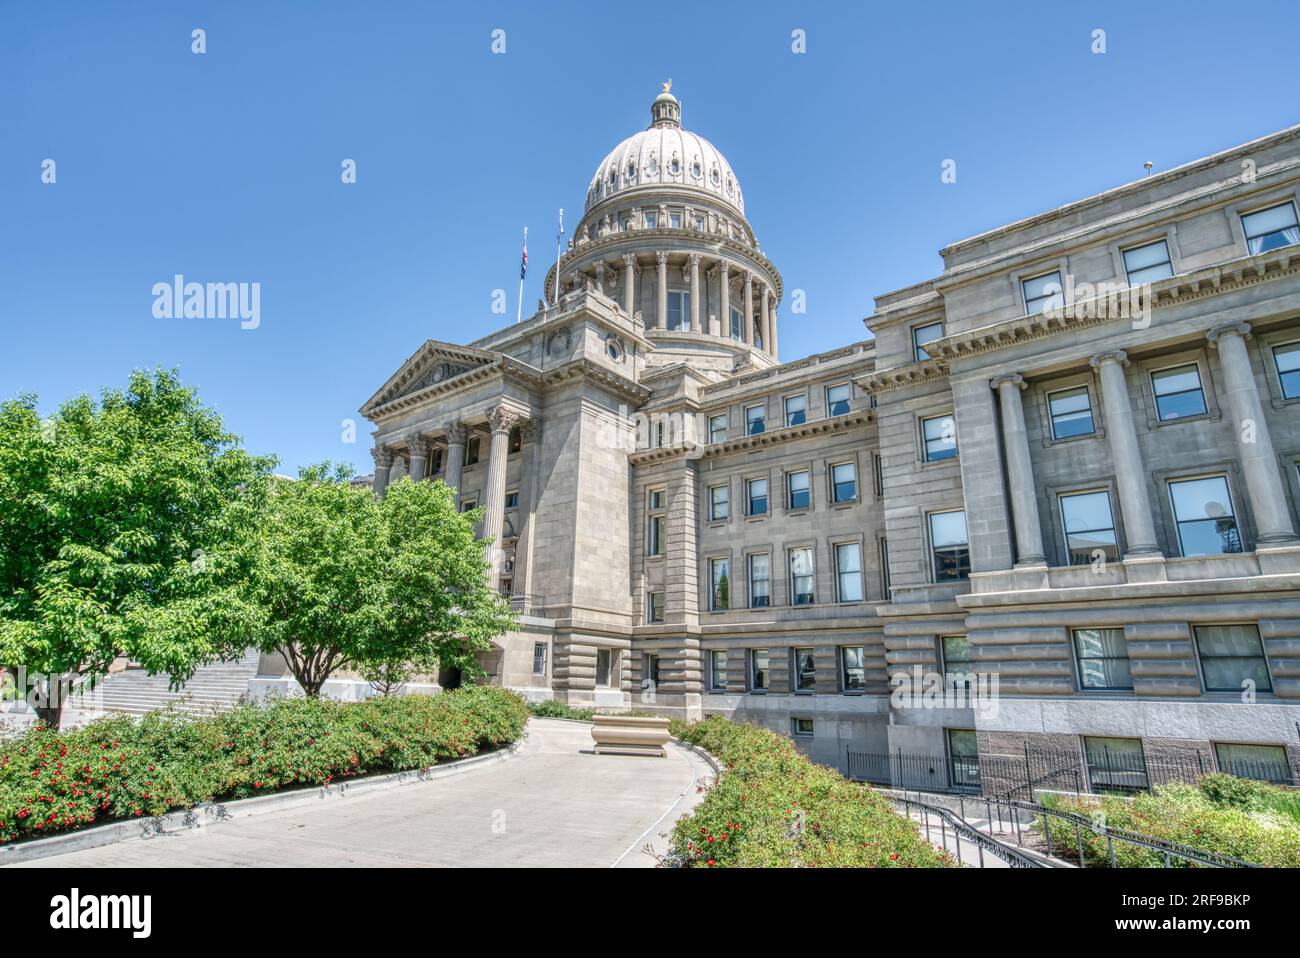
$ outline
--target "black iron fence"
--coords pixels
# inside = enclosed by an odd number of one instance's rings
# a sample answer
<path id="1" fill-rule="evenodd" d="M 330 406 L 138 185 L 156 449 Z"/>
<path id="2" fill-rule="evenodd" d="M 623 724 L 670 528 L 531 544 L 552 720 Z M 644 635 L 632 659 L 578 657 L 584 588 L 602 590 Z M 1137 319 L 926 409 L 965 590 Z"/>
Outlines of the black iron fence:
<path id="1" fill-rule="evenodd" d="M 1216 764 L 1207 754 L 1196 750 L 1163 748 L 1146 753 L 1135 750 L 1117 751 L 1105 746 L 1080 750 L 1026 747 L 1019 754 L 939 755 L 902 752 L 847 752 L 848 778 L 900 789 L 970 795 L 982 795 L 1029 801 L 1040 791 L 1058 791 L 1131 794 L 1172 782 L 1194 783 L 1215 771 L 1281 785 L 1300 786 L 1300 773 L 1284 762 L 1230 760 Z"/>

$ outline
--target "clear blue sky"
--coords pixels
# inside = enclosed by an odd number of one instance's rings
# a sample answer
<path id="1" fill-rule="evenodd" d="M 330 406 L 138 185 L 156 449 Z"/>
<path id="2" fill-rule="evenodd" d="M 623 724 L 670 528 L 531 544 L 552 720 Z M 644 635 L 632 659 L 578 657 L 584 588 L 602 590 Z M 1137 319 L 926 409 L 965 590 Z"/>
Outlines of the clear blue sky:
<path id="1" fill-rule="evenodd" d="M 124 382 L 132 367 L 176 366 L 254 451 L 278 454 L 286 471 L 326 458 L 370 470 L 366 425 L 354 445 L 342 443 L 340 426 L 425 338 L 467 341 L 513 320 L 521 227 L 532 227 L 526 304 L 535 304 L 553 252 L 556 207 L 578 213 L 593 166 L 622 138 L 648 124 L 648 104 L 668 76 L 683 103 L 684 124 L 711 139 L 733 162 L 759 239 L 791 287 L 807 290 L 809 313 L 791 318 L 782 304 L 781 350 L 786 360 L 861 338 L 874 296 L 936 274 L 943 244 L 1139 177 L 1146 159 L 1163 169 L 1296 123 L 1297 3 L 1260 2 L 1234 12 L 1204 3 L 707 3 L 695 12 L 627 3 L 6 2 L 0 13 L 0 397 L 34 390 L 47 410 L 74 394 Z M 154 319 L 151 287 L 178 272 L 192 280 L 262 283 L 261 328 L 242 331 L 234 321 Z M 490 312 L 495 288 L 509 292 L 509 316 Z M 357 160 L 358 184 L 339 182 L 344 158 Z M 207 30 L 207 53 L 190 53 L 192 29 Z M 807 31 L 807 53 L 791 53 L 791 30 Z M 956 159 L 958 183 L 941 184 L 940 165 Z M 506 30 L 506 54 L 490 52 L 492 29 Z M 45 158 L 57 161 L 57 184 L 40 183 Z M 1093 29 L 1106 30 L 1106 54 L 1090 52 Z"/>

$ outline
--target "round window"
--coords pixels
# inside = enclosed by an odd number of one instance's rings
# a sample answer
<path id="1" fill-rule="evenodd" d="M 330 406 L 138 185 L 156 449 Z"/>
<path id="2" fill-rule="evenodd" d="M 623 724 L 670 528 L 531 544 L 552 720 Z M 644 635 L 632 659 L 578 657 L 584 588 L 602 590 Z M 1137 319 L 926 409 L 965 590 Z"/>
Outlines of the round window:
<path id="1" fill-rule="evenodd" d="M 623 357 L 623 351 L 621 346 L 615 338 L 611 337 L 606 342 L 606 351 L 608 356 L 615 362 L 621 362 Z"/>

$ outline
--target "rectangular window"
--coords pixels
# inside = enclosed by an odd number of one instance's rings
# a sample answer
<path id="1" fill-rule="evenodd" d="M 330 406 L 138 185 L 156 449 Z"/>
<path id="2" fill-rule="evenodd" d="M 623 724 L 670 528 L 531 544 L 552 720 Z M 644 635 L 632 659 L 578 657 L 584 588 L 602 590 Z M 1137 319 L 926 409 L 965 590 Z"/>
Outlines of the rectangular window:
<path id="1" fill-rule="evenodd" d="M 652 490 L 649 494 L 649 506 L 651 510 L 659 510 L 664 508 L 665 500 L 665 492 L 662 490 Z"/>
<path id="2" fill-rule="evenodd" d="M 644 214 L 645 229 L 653 229 L 657 227 L 658 221 L 657 212 L 646 211 Z"/>
<path id="3" fill-rule="evenodd" d="M 547 652 L 548 648 L 546 643 L 542 642 L 534 643 L 533 662 L 533 673 L 539 675 L 546 675 Z"/>
<path id="4" fill-rule="evenodd" d="M 743 326 L 742 313 L 737 307 L 729 307 L 730 316 L 729 325 L 730 338 L 736 341 L 743 341 Z"/>
<path id="5" fill-rule="evenodd" d="M 1279 745 L 1214 743 L 1214 747 L 1218 769 L 1225 774 L 1283 785 L 1292 785 L 1296 783 L 1296 775 L 1292 772 L 1285 748 Z"/>
<path id="6" fill-rule="evenodd" d="M 889 564 L 889 555 L 887 537 L 881 536 L 879 542 L 879 552 L 881 576 L 882 597 L 886 602 L 891 600 L 891 590 Z"/>
<path id="7" fill-rule="evenodd" d="M 724 485 L 710 487 L 710 520 L 715 521 L 726 520 L 729 516 L 729 486 Z"/>
<path id="8" fill-rule="evenodd" d="M 795 692 L 810 692 L 815 690 L 816 678 L 814 652 L 812 648 L 794 648 L 793 653 L 793 668 L 795 680 Z"/>
<path id="9" fill-rule="evenodd" d="M 860 601 L 864 599 L 861 566 L 861 548 L 857 542 L 840 543 L 835 546 L 835 552 L 838 598 L 839 602 L 851 602 Z"/>
<path id="10" fill-rule="evenodd" d="M 598 649 L 596 661 L 596 686 L 610 688 L 612 671 L 612 651 L 608 649 Z"/>
<path id="11" fill-rule="evenodd" d="M 689 328 L 690 318 L 690 292 L 683 290 L 670 290 L 667 294 L 667 330 L 680 330 Z"/>
<path id="12" fill-rule="evenodd" d="M 716 444 L 724 442 L 727 438 L 728 424 L 728 417 L 725 413 L 709 417 L 709 440 L 710 444 Z"/>
<path id="13" fill-rule="evenodd" d="M 765 553 L 750 555 L 747 560 L 748 567 L 750 608 L 766 608 L 770 606 L 770 556 Z"/>
<path id="14" fill-rule="evenodd" d="M 1181 555 L 1188 556 L 1239 553 L 1243 550 L 1226 476 L 1209 477 L 1168 482 L 1178 534 Z"/>
<path id="15" fill-rule="evenodd" d="M 787 427 L 803 424 L 806 420 L 806 397 L 802 395 L 784 397 L 784 411 L 785 423 Z"/>
<path id="16" fill-rule="evenodd" d="M 940 636 L 940 647 L 945 683 L 969 689 L 971 682 L 971 676 L 974 672 L 974 664 L 972 647 L 967 637 L 963 635 Z"/>
<path id="17" fill-rule="evenodd" d="M 1026 315 L 1033 316 L 1048 309 L 1059 310 L 1064 305 L 1063 290 L 1060 271 L 1059 270 L 1021 281 L 1026 311 Z"/>
<path id="18" fill-rule="evenodd" d="M 861 646 L 845 646 L 840 649 L 841 677 L 841 686 L 843 691 L 865 691 L 865 648 Z"/>
<path id="19" fill-rule="evenodd" d="M 790 550 L 789 559 L 792 605 L 812 605 L 815 599 L 814 586 L 813 553 L 811 548 L 799 548 Z"/>
<path id="20" fill-rule="evenodd" d="M 769 649 L 755 649 L 750 652 L 750 685 L 751 691 L 764 692 L 768 690 L 769 684 Z"/>
<path id="21" fill-rule="evenodd" d="M 709 655 L 710 673 L 709 671 L 710 691 L 725 692 L 727 688 L 727 652 L 723 650 L 710 650 Z"/>
<path id="22" fill-rule="evenodd" d="M 883 464 L 881 455 L 872 453 L 873 464 L 875 495 L 879 498 L 883 498 Z"/>
<path id="23" fill-rule="evenodd" d="M 472 499 L 466 499 L 462 501 L 461 512 L 469 512 L 474 510 L 477 506 L 476 500 Z"/>
<path id="24" fill-rule="evenodd" d="M 647 552 L 650 556 L 664 555 L 664 544 L 665 516 L 660 514 L 650 516 L 649 520 Z"/>
<path id="25" fill-rule="evenodd" d="M 1195 626 L 1194 631 L 1206 691 L 1242 693 L 1253 682 L 1253 690 L 1259 692 L 1272 692 L 1271 679 L 1258 628 L 1250 624 L 1233 625 Z"/>
<path id="26" fill-rule="evenodd" d="M 856 464 L 852 462 L 833 464 L 831 468 L 832 490 L 832 501 L 836 503 L 853 502 L 857 497 Z"/>
<path id="27" fill-rule="evenodd" d="M 1095 431 L 1095 427 L 1088 388 L 1085 386 L 1051 393 L 1048 398 L 1053 438 L 1059 440 L 1085 435 L 1092 435 Z"/>
<path id="28" fill-rule="evenodd" d="M 1059 496 L 1059 500 L 1067 552 L 1068 562 L 1073 565 L 1085 565 L 1093 562 L 1099 550 L 1106 560 L 1116 561 L 1119 557 L 1117 541 L 1108 491 L 1097 491 Z"/>
<path id="29" fill-rule="evenodd" d="M 914 360 L 920 362 L 931 358 L 925 347 L 929 344 L 942 339 L 944 334 L 944 325 L 940 322 L 916 327 L 912 330 Z"/>
<path id="30" fill-rule="evenodd" d="M 1286 399 L 1300 398 L 1300 342 L 1296 342 L 1273 347 L 1273 354 L 1283 396 Z"/>
<path id="31" fill-rule="evenodd" d="M 765 432 L 765 404 L 758 404 L 750 406 L 745 409 L 746 429 L 746 435 L 756 435 Z"/>
<path id="32" fill-rule="evenodd" d="M 787 473 L 787 501 L 789 510 L 805 510 L 810 508 L 810 473 L 806 470 Z"/>
<path id="33" fill-rule="evenodd" d="M 1094 791 L 1112 791 L 1129 792 L 1143 790 L 1149 787 L 1149 782 L 1141 739 L 1084 737 L 1084 749 L 1090 787 Z"/>
<path id="34" fill-rule="evenodd" d="M 796 717 L 791 719 L 792 725 L 792 734 L 796 737 L 813 737 L 815 734 L 815 724 L 813 718 L 800 717 Z"/>
<path id="35" fill-rule="evenodd" d="M 768 480 L 764 478 L 747 479 L 747 493 L 748 515 L 753 516 L 766 515 L 768 510 Z"/>
<path id="36" fill-rule="evenodd" d="M 656 690 L 660 682 L 660 656 L 644 652 L 642 666 L 642 689 Z"/>
<path id="37" fill-rule="evenodd" d="M 1136 286 L 1168 278 L 1174 275 L 1167 243 L 1162 240 L 1125 250 L 1122 253 L 1129 286 Z"/>
<path id="38" fill-rule="evenodd" d="M 826 394 L 827 416 L 832 417 L 844 415 L 850 411 L 851 393 L 851 384 L 845 383 L 827 387 Z"/>
<path id="39" fill-rule="evenodd" d="M 1296 209 L 1293 203 L 1286 202 L 1270 208 L 1242 215 L 1242 226 L 1247 242 L 1248 252 L 1252 255 L 1283 247 L 1300 243 L 1300 225 L 1297 221 Z"/>
<path id="40" fill-rule="evenodd" d="M 937 461 L 955 458 L 957 454 L 954 419 L 951 415 L 922 419 L 922 427 L 924 442 L 924 461 Z"/>
<path id="41" fill-rule="evenodd" d="M 518 507 L 518 501 L 519 495 L 517 491 L 514 491 L 506 493 L 504 507 L 508 509 Z"/>
<path id="42" fill-rule="evenodd" d="M 1207 410 L 1198 366 L 1194 363 L 1153 372 L 1151 376 L 1159 420 L 1166 421 L 1204 414 Z"/>
<path id="43" fill-rule="evenodd" d="M 946 729 L 949 761 L 951 765 L 950 780 L 953 787 L 963 792 L 979 792 L 981 788 L 980 766 L 976 731 L 971 729 Z"/>
<path id="44" fill-rule="evenodd" d="M 710 611 L 724 611 L 729 609 L 729 592 L 730 588 L 729 573 L 729 560 L 725 558 L 710 559 L 710 582 L 711 586 L 710 603 Z"/>
<path id="45" fill-rule="evenodd" d="M 680 229 L 682 225 L 682 214 L 678 212 L 670 212 L 669 217 L 670 228 Z"/>
<path id="46" fill-rule="evenodd" d="M 1126 640 L 1123 628 L 1090 628 L 1072 630 L 1078 667 L 1080 688 L 1091 690 L 1130 690 L 1134 689 Z"/>
<path id="47" fill-rule="evenodd" d="M 480 459 L 481 442 L 477 436 L 468 440 L 466 448 L 466 456 L 465 465 L 474 465 L 478 463 Z"/>
<path id="48" fill-rule="evenodd" d="M 664 622 L 664 592 L 651 592 L 648 597 L 647 614 L 647 621 L 651 624 Z"/>
<path id="49" fill-rule="evenodd" d="M 935 581 L 940 582 L 963 580 L 970 576 L 970 557 L 965 516 L 963 509 L 949 512 L 933 513 L 929 516 L 929 522 Z"/>

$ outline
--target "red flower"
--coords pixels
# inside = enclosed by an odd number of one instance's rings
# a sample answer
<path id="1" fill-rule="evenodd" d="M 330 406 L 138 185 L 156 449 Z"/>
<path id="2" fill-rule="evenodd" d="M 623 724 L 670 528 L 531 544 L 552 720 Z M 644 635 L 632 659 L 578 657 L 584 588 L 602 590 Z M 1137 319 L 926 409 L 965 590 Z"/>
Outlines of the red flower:
<path id="1" fill-rule="evenodd" d="M 897 861 L 900 857 L 898 853 L 891 853 L 888 859 L 892 862 Z"/>

